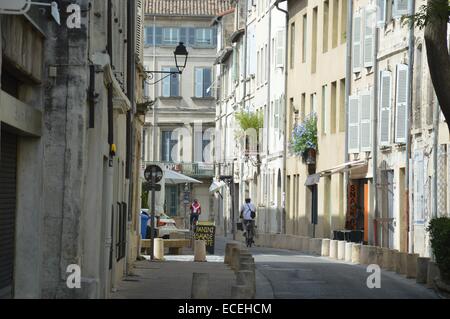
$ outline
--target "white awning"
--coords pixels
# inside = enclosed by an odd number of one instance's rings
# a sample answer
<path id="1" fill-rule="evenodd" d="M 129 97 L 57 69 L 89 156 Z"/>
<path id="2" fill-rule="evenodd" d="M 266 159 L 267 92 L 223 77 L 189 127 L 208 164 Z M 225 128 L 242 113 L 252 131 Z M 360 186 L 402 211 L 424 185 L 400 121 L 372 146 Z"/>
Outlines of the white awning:
<path id="1" fill-rule="evenodd" d="M 357 168 L 363 167 L 368 165 L 368 161 L 366 158 L 365 160 L 361 160 L 349 162 L 342 164 L 337 166 L 308 176 L 305 183 L 305 186 L 310 186 L 319 184 L 320 178 L 322 177 L 331 175 L 345 171 L 350 171 Z"/>
<path id="2" fill-rule="evenodd" d="M 226 186 L 226 183 L 222 181 L 213 181 L 209 189 L 209 192 L 212 193 L 219 191 L 221 189 Z"/>
<path id="3" fill-rule="evenodd" d="M 171 170 L 164 170 L 164 176 L 165 184 L 172 185 L 190 183 L 197 184 L 201 184 L 202 182 L 185 175 L 176 172 Z"/>

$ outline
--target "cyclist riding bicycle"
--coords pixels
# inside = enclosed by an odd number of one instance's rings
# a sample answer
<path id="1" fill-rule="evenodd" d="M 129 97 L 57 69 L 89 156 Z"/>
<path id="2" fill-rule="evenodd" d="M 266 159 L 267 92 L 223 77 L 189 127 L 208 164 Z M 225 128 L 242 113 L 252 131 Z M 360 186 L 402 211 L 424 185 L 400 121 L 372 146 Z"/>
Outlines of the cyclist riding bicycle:
<path id="1" fill-rule="evenodd" d="M 248 247 L 252 247 L 251 246 L 254 242 L 253 238 L 254 236 L 255 221 L 254 220 L 256 216 L 256 208 L 254 204 L 252 203 L 250 198 L 246 198 L 248 199 L 245 199 L 245 203 L 241 206 L 240 214 L 240 218 L 243 219 L 243 223 L 244 229 L 245 230 L 244 235 L 246 238 L 246 242 Z"/>

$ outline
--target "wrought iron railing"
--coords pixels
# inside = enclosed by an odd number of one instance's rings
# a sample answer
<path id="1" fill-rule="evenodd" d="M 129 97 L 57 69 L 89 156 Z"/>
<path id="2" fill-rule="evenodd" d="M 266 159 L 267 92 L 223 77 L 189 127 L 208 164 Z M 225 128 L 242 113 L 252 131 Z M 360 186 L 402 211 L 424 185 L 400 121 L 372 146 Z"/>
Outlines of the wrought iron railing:
<path id="1" fill-rule="evenodd" d="M 147 165 L 156 164 L 161 165 L 163 168 L 175 171 L 182 174 L 192 177 L 213 177 L 215 174 L 215 169 L 214 164 L 206 163 L 182 163 L 160 162 L 143 162 L 143 167 L 146 167 Z"/>

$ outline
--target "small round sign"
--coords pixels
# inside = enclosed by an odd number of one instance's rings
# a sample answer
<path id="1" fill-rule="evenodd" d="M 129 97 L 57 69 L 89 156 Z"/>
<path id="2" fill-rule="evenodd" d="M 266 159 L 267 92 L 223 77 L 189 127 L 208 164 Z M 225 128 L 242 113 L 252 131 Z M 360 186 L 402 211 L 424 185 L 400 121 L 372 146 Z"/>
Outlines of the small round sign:
<path id="1" fill-rule="evenodd" d="M 154 176 L 154 182 L 156 183 L 160 182 L 163 176 L 163 172 L 161 168 L 157 165 L 150 165 L 145 169 L 144 174 L 145 179 L 150 182 L 152 181 L 152 177 Z"/>

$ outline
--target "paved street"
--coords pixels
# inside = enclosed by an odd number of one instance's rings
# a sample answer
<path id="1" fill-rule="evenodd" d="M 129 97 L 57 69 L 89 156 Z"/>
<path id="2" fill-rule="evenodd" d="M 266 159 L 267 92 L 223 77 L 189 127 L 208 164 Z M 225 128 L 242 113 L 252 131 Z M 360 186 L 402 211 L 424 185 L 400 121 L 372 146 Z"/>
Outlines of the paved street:
<path id="1" fill-rule="evenodd" d="M 367 289 L 366 280 L 370 274 L 366 272 L 366 267 L 359 265 L 354 265 L 321 257 L 309 256 L 292 251 L 257 247 L 251 249 L 257 264 L 257 298 L 294 299 L 324 299 L 331 298 L 354 299 L 375 299 L 379 298 L 398 299 L 440 298 L 433 291 L 415 283 L 414 279 L 409 279 L 392 272 L 382 271 L 381 289 Z"/>

